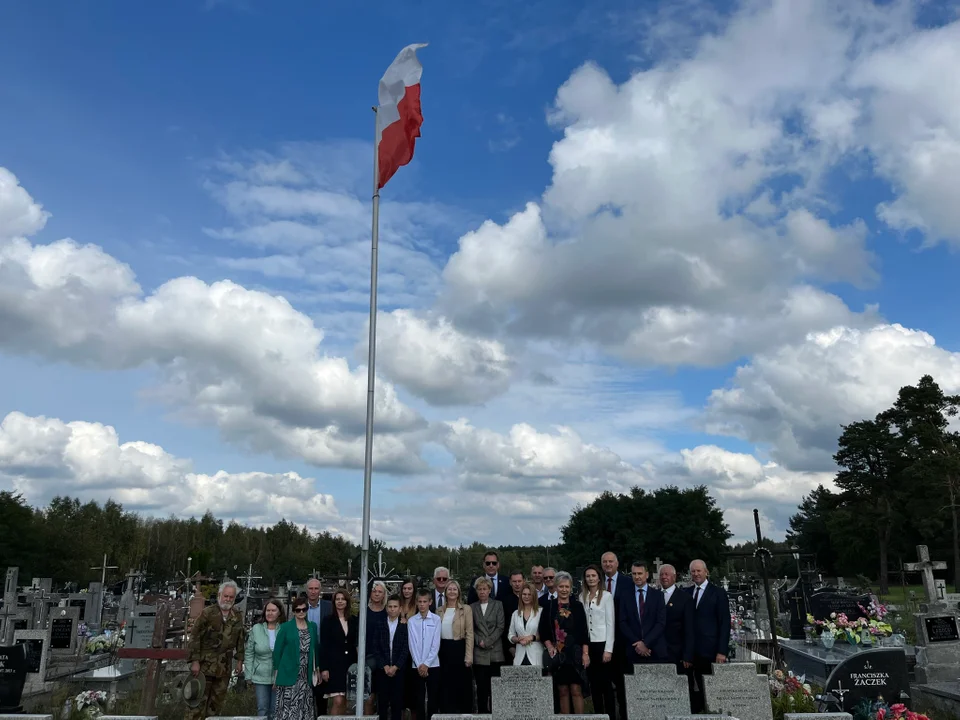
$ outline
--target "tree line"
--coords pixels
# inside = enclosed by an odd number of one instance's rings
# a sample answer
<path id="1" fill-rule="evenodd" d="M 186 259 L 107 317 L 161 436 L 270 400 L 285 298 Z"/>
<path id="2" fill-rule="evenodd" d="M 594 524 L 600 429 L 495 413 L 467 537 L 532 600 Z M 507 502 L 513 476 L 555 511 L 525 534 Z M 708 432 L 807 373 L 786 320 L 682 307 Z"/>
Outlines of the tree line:
<path id="1" fill-rule="evenodd" d="M 213 580 L 244 575 L 251 564 L 265 586 L 303 581 L 314 573 L 328 577 L 359 576 L 360 547 L 341 536 L 325 531 L 314 533 L 284 519 L 270 527 L 252 527 L 217 519 L 210 511 L 199 518 L 155 518 L 128 511 L 114 501 L 84 503 L 75 498 L 56 497 L 45 508 L 33 508 L 18 494 L 0 491 L 0 567 L 19 565 L 21 582 L 32 577 L 50 577 L 61 587 L 68 582 L 86 583 L 100 579 L 100 566 L 105 553 L 109 564 L 119 566 L 110 576 L 119 583 L 129 569 L 144 571 L 148 586 L 158 587 L 168 581 L 181 582 L 189 569 Z M 576 507 L 561 531 L 562 542 L 558 545 L 498 546 L 503 574 L 520 569 L 526 574 L 535 563 L 571 571 L 598 560 L 604 551 L 614 550 L 624 566 L 636 559 L 668 558 L 681 567 L 698 556 L 713 565 L 721 561 L 730 532 L 706 487 L 688 488 L 664 487 L 651 492 L 636 488 L 624 495 L 605 493 L 590 505 Z M 437 566 L 448 566 L 453 576 L 467 581 L 479 573 L 487 546 L 477 542 L 452 548 L 440 545 L 387 547 L 381 540 L 372 540 L 371 563 L 382 549 L 384 571 L 428 581 Z"/>
<path id="2" fill-rule="evenodd" d="M 874 417 L 843 426 L 834 459 L 839 469 L 834 480 L 835 490 L 821 486 L 802 499 L 798 513 L 791 518 L 788 539 L 814 555 L 826 573 L 852 576 L 857 574 L 878 578 L 881 593 L 888 592 L 891 580 L 915 584 L 918 576 L 900 576 L 901 563 L 917 561 L 915 545 L 928 544 L 932 560 L 949 560 L 954 586 L 960 588 L 960 434 L 951 426 L 960 408 L 960 395 L 946 395 L 930 375 L 924 375 L 916 385 L 902 386 L 893 405 Z"/>

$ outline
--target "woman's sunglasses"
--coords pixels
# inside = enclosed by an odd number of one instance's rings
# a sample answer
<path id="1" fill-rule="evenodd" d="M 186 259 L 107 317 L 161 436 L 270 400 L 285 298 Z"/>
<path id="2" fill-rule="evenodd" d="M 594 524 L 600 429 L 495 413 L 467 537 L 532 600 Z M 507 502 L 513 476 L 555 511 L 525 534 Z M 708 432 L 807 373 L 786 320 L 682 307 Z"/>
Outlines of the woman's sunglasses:
<path id="1" fill-rule="evenodd" d="M 300 607 L 298 608 L 294 608 L 293 611 L 295 613 L 306 613 L 308 608 L 304 607 Z"/>

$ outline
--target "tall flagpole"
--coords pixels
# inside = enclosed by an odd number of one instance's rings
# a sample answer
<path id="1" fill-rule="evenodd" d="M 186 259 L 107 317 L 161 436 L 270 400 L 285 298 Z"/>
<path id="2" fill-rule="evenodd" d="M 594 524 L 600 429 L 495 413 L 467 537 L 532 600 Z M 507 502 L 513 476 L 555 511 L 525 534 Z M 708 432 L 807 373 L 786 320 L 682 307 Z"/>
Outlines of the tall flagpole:
<path id="1" fill-rule="evenodd" d="M 370 304 L 368 347 L 368 382 L 366 408 L 363 503 L 362 510 L 362 528 L 360 572 L 360 593 L 356 717 L 363 717 L 365 680 L 367 671 L 366 662 L 368 570 L 370 535 L 370 518 L 374 405 L 376 344 L 379 208 L 380 199 L 378 145 L 379 139 L 378 108 L 374 105 L 375 129 L 372 209 Z"/>

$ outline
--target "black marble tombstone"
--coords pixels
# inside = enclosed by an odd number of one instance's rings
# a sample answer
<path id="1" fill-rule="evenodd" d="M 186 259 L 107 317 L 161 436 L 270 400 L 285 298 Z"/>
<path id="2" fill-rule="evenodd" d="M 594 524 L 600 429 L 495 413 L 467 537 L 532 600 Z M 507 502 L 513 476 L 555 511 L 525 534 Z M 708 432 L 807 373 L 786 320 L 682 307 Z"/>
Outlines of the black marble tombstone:
<path id="1" fill-rule="evenodd" d="M 16 714 L 21 710 L 20 702 L 26 678 L 26 657 L 23 644 L 12 646 L 0 646 L 0 713 Z"/>
<path id="2" fill-rule="evenodd" d="M 842 712 L 851 712 L 864 699 L 875 701 L 881 697 L 890 705 L 901 702 L 910 705 L 909 691 L 910 687 L 905 652 L 898 648 L 880 648 L 875 650 L 862 651 L 846 659 L 831 672 L 825 687 L 826 693 L 836 696 Z"/>
<path id="3" fill-rule="evenodd" d="M 833 590 L 821 589 L 810 596 L 809 611 L 815 619 L 828 619 L 832 613 L 844 614 L 851 620 L 867 616 L 861 607 L 866 608 L 870 602 L 870 596 L 846 592 L 839 590 Z"/>

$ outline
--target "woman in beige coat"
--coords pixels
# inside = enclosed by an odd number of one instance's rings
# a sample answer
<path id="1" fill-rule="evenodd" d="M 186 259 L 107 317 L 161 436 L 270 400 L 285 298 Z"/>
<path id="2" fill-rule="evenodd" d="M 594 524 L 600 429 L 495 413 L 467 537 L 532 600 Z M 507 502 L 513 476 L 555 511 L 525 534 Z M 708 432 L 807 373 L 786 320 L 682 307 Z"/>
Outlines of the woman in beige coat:
<path id="1" fill-rule="evenodd" d="M 438 613 L 441 619 L 441 638 L 439 652 L 441 697 L 440 702 L 440 711 L 444 714 L 468 714 L 472 712 L 473 702 L 473 687 L 471 669 L 473 663 L 474 641 L 473 611 L 465 606 L 459 584 L 455 581 L 450 581 L 446 587 L 444 604 Z"/>
<path id="2" fill-rule="evenodd" d="M 475 644 L 473 662 L 473 671 L 477 689 L 477 700 L 478 714 L 491 714 L 491 679 L 496 666 L 502 664 L 505 659 L 502 640 L 505 627 L 504 609 L 501 601 L 490 598 L 492 583 L 488 578 L 481 576 L 473 584 L 479 600 L 471 605 L 473 617 Z"/>

